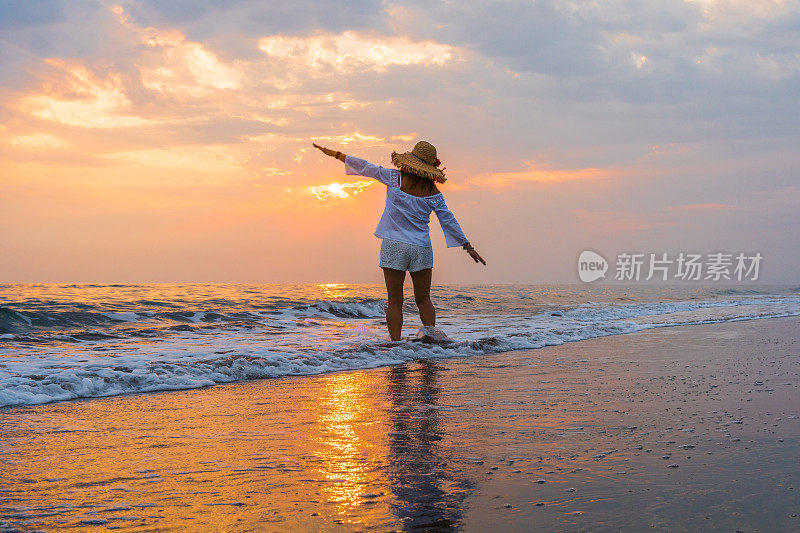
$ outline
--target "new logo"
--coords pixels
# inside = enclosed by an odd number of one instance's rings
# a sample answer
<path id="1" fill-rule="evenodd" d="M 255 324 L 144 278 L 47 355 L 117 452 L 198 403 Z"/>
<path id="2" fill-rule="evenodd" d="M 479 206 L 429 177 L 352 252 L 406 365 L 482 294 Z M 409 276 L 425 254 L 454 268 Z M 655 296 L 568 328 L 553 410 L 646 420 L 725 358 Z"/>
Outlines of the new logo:
<path id="1" fill-rule="evenodd" d="M 584 250 L 580 255 L 578 259 L 578 274 L 581 281 L 588 283 L 604 277 L 609 267 L 609 265 L 605 258 L 593 251 L 589 250 Z"/>

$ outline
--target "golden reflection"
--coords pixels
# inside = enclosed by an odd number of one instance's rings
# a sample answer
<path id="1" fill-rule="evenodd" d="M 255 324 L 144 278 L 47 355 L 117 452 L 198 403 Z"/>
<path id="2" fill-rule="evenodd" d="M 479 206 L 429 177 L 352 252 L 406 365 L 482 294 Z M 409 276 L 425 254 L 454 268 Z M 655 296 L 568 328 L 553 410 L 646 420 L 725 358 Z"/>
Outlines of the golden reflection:
<path id="1" fill-rule="evenodd" d="M 340 298 L 348 296 L 351 290 L 347 284 L 339 283 L 321 283 L 316 285 L 316 288 L 321 290 L 324 298 L 329 299 Z"/>
<path id="2" fill-rule="evenodd" d="M 384 437 L 387 432 L 386 421 L 381 419 L 371 420 L 376 413 L 385 413 L 385 407 L 375 393 L 379 381 L 375 373 L 353 372 L 327 376 L 321 380 L 318 416 L 320 439 L 315 455 L 320 462 L 318 470 L 323 481 L 322 490 L 329 502 L 336 506 L 336 514 L 347 523 L 365 523 L 362 506 L 374 503 L 375 494 L 371 494 L 369 488 L 379 484 L 387 462 L 387 451 Z"/>

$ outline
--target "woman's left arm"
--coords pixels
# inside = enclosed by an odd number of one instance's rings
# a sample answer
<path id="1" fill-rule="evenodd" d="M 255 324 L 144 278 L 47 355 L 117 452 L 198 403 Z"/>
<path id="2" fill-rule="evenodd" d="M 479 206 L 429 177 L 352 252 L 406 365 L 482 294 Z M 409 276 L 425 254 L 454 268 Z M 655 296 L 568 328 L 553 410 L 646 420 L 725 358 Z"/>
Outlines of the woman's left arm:
<path id="1" fill-rule="evenodd" d="M 311 144 L 327 155 L 335 158 L 345 163 L 345 173 L 348 175 L 356 175 L 373 178 L 388 186 L 393 186 L 397 187 L 399 182 L 399 171 L 395 169 L 391 169 L 372 164 L 367 161 L 351 155 L 346 155 L 338 151 L 334 151 L 313 143 Z"/>

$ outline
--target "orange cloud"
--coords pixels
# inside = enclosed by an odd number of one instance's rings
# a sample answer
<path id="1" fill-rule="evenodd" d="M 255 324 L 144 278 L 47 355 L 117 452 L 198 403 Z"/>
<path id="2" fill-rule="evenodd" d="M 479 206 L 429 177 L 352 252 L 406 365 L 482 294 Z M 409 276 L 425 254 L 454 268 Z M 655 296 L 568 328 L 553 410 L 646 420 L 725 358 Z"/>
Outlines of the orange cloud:
<path id="1" fill-rule="evenodd" d="M 328 141 L 339 144 L 348 144 L 354 142 L 359 142 L 373 145 L 378 144 L 382 144 L 385 142 L 385 138 L 361 133 L 359 132 L 352 132 L 334 136 L 328 136 L 316 137 L 315 139 Z"/>
<path id="2" fill-rule="evenodd" d="M 61 59 L 51 58 L 44 61 L 55 69 L 58 75 L 49 80 L 40 93 L 24 96 L 16 102 L 16 109 L 24 114 L 48 121 L 88 128 L 127 128 L 147 125 L 153 122 L 130 113 L 132 106 L 131 102 L 127 96 L 120 76 L 115 73 L 110 74 L 105 79 L 101 79 L 84 66 L 72 63 Z"/>
<path id="3" fill-rule="evenodd" d="M 394 135 L 389 138 L 392 140 L 394 140 L 406 142 L 410 142 L 414 140 L 418 135 L 418 133 L 417 132 L 413 132 L 408 134 L 402 135 Z"/>
<path id="4" fill-rule="evenodd" d="M 34 133 L 32 134 L 13 136 L 6 140 L 12 146 L 28 150 L 43 150 L 62 149 L 70 147 L 71 143 L 67 140 L 47 133 Z"/>
<path id="5" fill-rule="evenodd" d="M 599 168 L 589 168 L 570 170 L 553 169 L 537 167 L 534 161 L 526 161 L 528 169 L 523 171 L 513 172 L 494 172 L 482 174 L 476 177 L 465 180 L 465 184 L 469 186 L 486 187 L 491 188 L 508 187 L 520 182 L 529 182 L 550 183 L 577 180 L 583 180 L 603 178 L 618 174 L 620 172 Z"/>

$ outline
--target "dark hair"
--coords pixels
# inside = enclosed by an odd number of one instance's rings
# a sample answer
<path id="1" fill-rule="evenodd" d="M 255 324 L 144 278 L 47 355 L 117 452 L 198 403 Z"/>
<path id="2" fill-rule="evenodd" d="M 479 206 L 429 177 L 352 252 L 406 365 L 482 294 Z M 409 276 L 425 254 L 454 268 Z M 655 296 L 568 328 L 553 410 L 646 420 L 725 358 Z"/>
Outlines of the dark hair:
<path id="1" fill-rule="evenodd" d="M 416 187 L 420 188 L 425 191 L 429 194 L 433 194 L 436 189 L 436 186 L 433 180 L 419 176 L 413 173 L 405 171 L 401 171 L 402 179 L 406 180 L 410 180 L 414 185 Z"/>

